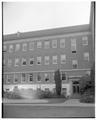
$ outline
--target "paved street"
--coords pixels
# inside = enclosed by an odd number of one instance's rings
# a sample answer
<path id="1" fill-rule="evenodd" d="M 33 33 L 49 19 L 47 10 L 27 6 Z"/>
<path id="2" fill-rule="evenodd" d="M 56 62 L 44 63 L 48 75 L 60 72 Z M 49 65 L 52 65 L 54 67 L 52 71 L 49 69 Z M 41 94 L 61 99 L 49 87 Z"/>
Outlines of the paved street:
<path id="1" fill-rule="evenodd" d="M 40 105 L 34 106 L 31 104 L 21 104 L 23 105 L 19 104 L 14 104 L 12 105 L 8 104 L 4 104 L 3 111 L 3 117 L 6 118 L 35 118 L 52 117 L 56 118 L 54 117 L 94 117 L 95 115 L 95 111 L 94 107 L 90 106 L 91 107 L 83 107 L 75 106 L 77 107 L 71 106 L 73 107 L 67 106 L 42 106 Z"/>

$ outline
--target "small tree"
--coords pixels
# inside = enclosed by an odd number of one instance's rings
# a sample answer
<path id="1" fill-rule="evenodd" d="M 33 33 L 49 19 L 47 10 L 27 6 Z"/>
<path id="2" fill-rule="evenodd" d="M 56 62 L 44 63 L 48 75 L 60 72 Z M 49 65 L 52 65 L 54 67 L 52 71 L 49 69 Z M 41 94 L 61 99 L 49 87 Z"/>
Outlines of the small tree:
<path id="1" fill-rule="evenodd" d="M 61 94 L 61 90 L 62 84 L 61 86 L 62 80 L 61 82 L 61 77 L 59 69 L 56 71 L 55 70 L 54 81 L 55 79 L 56 91 L 57 95 L 60 96 Z"/>

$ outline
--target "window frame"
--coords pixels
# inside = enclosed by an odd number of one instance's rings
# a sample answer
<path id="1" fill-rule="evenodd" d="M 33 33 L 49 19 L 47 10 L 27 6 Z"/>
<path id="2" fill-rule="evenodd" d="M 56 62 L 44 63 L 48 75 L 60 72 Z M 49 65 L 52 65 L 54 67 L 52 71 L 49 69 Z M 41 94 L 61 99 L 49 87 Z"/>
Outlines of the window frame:
<path id="1" fill-rule="evenodd" d="M 61 56 L 61 64 L 66 64 L 66 54 L 62 54 Z M 65 62 L 62 62 L 63 61 L 65 60 Z"/>
<path id="2" fill-rule="evenodd" d="M 52 60 L 53 64 L 58 64 L 58 59 L 57 55 L 53 56 L 52 55 L 53 62 Z M 56 61 L 56 62 L 55 63 L 55 61 Z"/>
<path id="3" fill-rule="evenodd" d="M 42 64 L 42 60 L 41 56 L 37 56 L 37 61 L 37 65 L 40 65 Z M 39 61 L 41 63 L 39 64 L 38 63 Z"/>
<path id="4" fill-rule="evenodd" d="M 50 56 L 49 58 L 49 56 L 45 56 L 44 58 L 45 62 L 45 65 L 49 65 Z M 48 62 L 47 63 L 47 61 L 48 61 Z"/>
<path id="5" fill-rule="evenodd" d="M 57 48 L 57 40 L 55 39 L 56 40 L 52 40 L 52 48 Z"/>
<path id="6" fill-rule="evenodd" d="M 65 48 L 65 39 L 61 38 L 63 39 L 60 39 L 60 48 Z M 63 44 L 64 42 L 64 46 Z"/>
<path id="7" fill-rule="evenodd" d="M 23 43 L 22 46 L 22 51 L 27 51 L 27 43 Z"/>

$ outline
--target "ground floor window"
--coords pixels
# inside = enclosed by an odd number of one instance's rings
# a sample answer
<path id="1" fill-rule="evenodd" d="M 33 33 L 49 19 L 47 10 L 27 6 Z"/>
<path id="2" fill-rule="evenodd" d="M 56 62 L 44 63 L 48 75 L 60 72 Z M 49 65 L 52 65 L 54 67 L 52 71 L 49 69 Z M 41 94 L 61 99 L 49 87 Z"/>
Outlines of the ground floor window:
<path id="1" fill-rule="evenodd" d="M 33 80 L 33 73 L 30 73 L 29 76 L 29 81 L 32 82 Z"/>
<path id="2" fill-rule="evenodd" d="M 62 78 L 60 79 L 65 80 L 66 80 L 66 76 L 65 72 L 62 72 L 61 76 Z"/>
<path id="3" fill-rule="evenodd" d="M 13 75 L 12 74 L 8 74 L 7 77 L 6 81 L 7 79 L 7 83 L 12 83 L 13 77 Z"/>
<path id="4" fill-rule="evenodd" d="M 26 73 L 22 73 L 22 82 L 26 82 Z"/>
<path id="5" fill-rule="evenodd" d="M 48 92 L 49 90 L 49 88 L 44 88 L 46 89 L 44 90 Z"/>
<path id="6" fill-rule="evenodd" d="M 49 80 L 49 74 L 45 73 L 45 81 L 48 82 Z"/>
<path id="7" fill-rule="evenodd" d="M 17 73 L 15 73 L 14 82 L 17 83 L 18 83 L 19 79 L 19 74 Z"/>
<path id="8" fill-rule="evenodd" d="M 39 72 L 37 75 L 37 81 L 41 82 L 39 81 L 41 81 L 41 76 Z"/>

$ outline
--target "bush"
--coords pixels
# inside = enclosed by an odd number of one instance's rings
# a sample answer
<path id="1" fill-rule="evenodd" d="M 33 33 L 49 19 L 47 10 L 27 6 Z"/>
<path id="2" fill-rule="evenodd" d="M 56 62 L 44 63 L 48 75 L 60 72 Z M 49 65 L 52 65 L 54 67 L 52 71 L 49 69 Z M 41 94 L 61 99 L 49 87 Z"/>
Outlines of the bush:
<path id="1" fill-rule="evenodd" d="M 3 94 L 3 98 L 12 99 L 22 99 L 22 97 L 18 94 L 14 92 L 4 92 Z"/>
<path id="2" fill-rule="evenodd" d="M 37 98 L 43 99 L 44 98 L 66 98 L 66 96 L 64 94 L 60 95 L 60 96 L 55 93 L 54 93 L 50 91 L 44 91 L 41 90 L 37 91 L 36 95 L 37 93 Z"/>
<path id="3" fill-rule="evenodd" d="M 80 102 L 85 103 L 94 103 L 95 101 L 95 97 L 93 93 L 95 93 L 90 89 L 89 88 L 86 92 L 85 91 L 83 95 L 81 95 Z"/>

